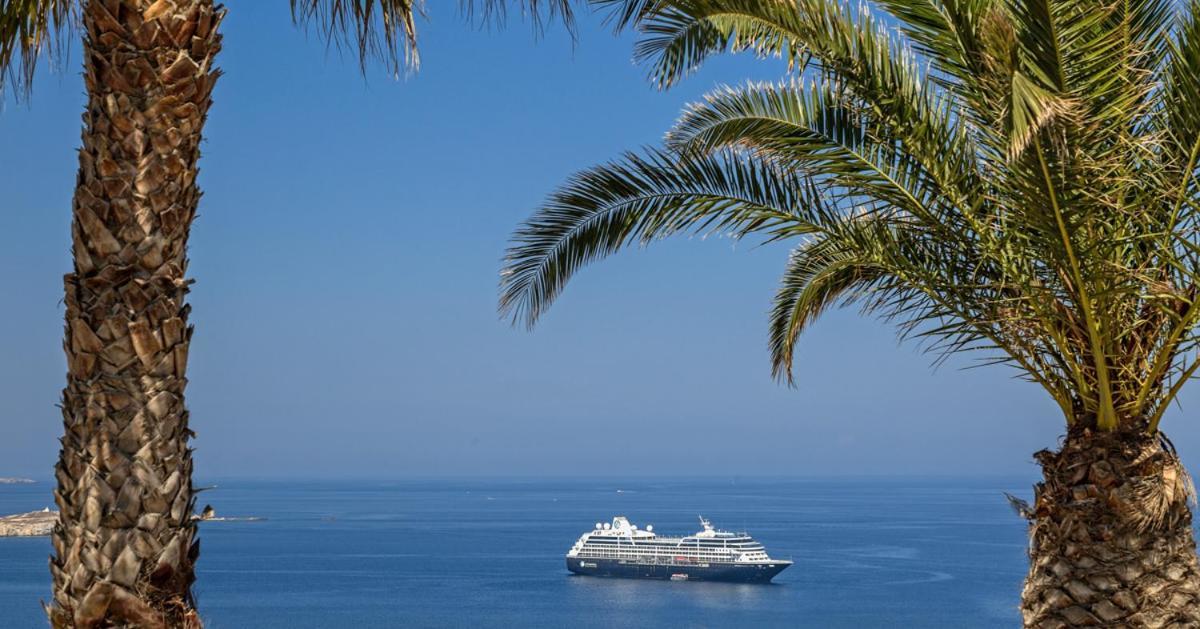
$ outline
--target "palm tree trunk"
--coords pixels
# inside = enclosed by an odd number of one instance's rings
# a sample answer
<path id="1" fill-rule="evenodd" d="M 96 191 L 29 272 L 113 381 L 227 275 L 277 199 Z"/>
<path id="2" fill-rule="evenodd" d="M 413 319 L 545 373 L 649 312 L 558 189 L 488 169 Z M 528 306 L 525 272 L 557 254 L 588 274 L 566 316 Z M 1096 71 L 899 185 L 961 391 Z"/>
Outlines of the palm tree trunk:
<path id="1" fill-rule="evenodd" d="M 1025 628 L 1051 628 L 1094 626 L 1156 627 L 1200 627 L 1200 575 L 1188 501 L 1194 497 L 1193 485 L 1166 437 L 1152 437 L 1143 432 L 1117 433 L 1072 429 L 1059 452 L 1042 451 L 1034 455 L 1043 466 L 1044 480 L 1035 487 L 1035 503 L 1031 510 L 1030 570 L 1024 586 L 1022 608 Z"/>
<path id="2" fill-rule="evenodd" d="M 191 590 L 199 546 L 191 517 L 194 506 L 188 415 L 184 402 L 185 376 L 191 328 L 188 323 L 187 239 L 200 195 L 196 182 L 201 132 L 217 75 L 212 62 L 221 44 L 217 28 L 224 12 L 210 0 L 87 0 L 83 6 L 85 77 L 87 96 L 72 224 L 74 272 L 65 277 L 67 383 L 62 404 L 64 431 L 56 474 L 60 518 L 52 536 L 53 602 L 47 611 L 55 627 L 199 627 Z"/>

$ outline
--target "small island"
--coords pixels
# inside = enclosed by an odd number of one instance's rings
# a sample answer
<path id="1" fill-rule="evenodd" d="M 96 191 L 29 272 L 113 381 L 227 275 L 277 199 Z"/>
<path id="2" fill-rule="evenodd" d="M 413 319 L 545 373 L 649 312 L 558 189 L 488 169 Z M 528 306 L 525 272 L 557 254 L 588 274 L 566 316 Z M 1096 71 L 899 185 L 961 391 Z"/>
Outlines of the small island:
<path id="1" fill-rule="evenodd" d="M 0 477 L 0 485 L 13 484 L 34 484 L 37 482 L 29 478 L 14 477 Z"/>
<path id="2" fill-rule="evenodd" d="M 47 508 L 39 511 L 0 517 L 0 537 L 22 537 L 45 536 L 51 533 L 58 517 L 58 512 Z"/>

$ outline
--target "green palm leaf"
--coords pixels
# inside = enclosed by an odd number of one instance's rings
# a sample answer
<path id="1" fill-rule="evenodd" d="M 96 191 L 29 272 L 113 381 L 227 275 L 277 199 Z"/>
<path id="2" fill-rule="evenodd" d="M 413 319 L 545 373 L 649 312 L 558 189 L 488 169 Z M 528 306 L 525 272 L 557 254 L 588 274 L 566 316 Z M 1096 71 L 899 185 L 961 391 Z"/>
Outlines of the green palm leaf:
<path id="1" fill-rule="evenodd" d="M 683 154 L 729 149 L 745 151 L 807 173 L 836 195 L 863 202 L 902 208 L 937 229 L 974 220 L 969 198 L 978 185 L 974 151 L 944 107 L 933 100 L 914 99 L 908 107 L 894 107 L 894 116 L 883 116 L 848 91 L 826 83 L 806 85 L 794 82 L 780 85 L 753 84 L 739 89 L 722 89 L 708 95 L 703 103 L 690 106 L 667 136 L 667 146 Z M 957 231 L 945 230 L 946 238 L 958 238 Z"/>
<path id="2" fill-rule="evenodd" d="M 779 239 L 804 235 L 785 272 L 770 321 L 774 374 L 789 381 L 796 339 L 820 314 L 835 305 L 853 302 L 896 323 L 904 335 L 941 354 L 982 350 L 986 361 L 1009 363 L 1049 392 L 1068 420 L 1109 431 L 1123 425 L 1156 429 L 1159 416 L 1198 364 L 1190 357 L 1200 346 L 1200 229 L 1200 25 L 1200 4 L 1191 0 L 1182 19 L 1168 0 L 1091 1 L 1045 0 L 880 0 L 906 41 L 869 13 L 847 3 L 806 0 L 763 2 L 744 0 L 610 1 L 612 21 L 643 35 L 636 53 L 658 85 L 671 86 L 715 53 L 744 51 L 787 58 L 810 75 L 783 82 L 718 89 L 684 111 L 652 165 L 609 165 L 571 182 L 517 232 L 503 285 L 501 307 L 532 324 L 579 268 L 624 246 L 713 221 L 737 234 Z M 663 182 L 694 187 L 697 167 L 707 183 L 753 164 L 756 185 L 780 200 L 793 188 L 790 204 L 762 203 L 800 216 L 782 223 L 746 221 L 704 195 L 663 194 Z M 597 211 L 611 200 L 620 212 Z"/>
<path id="3" fill-rule="evenodd" d="M 793 367 L 796 344 L 801 334 L 830 307 L 847 304 L 868 291 L 871 284 L 883 276 L 883 271 L 855 249 L 839 247 L 836 240 L 828 238 L 816 238 L 799 246 L 792 252 L 780 283 L 770 315 L 769 338 L 773 375 L 794 384 Z"/>
<path id="4" fill-rule="evenodd" d="M 56 46 L 74 25 L 76 5 L 76 0 L 0 0 L 0 95 L 6 85 L 15 85 L 20 93 L 28 90 L 40 55 Z"/>
<path id="5" fill-rule="evenodd" d="M 823 208 L 799 176 L 781 172 L 751 158 L 722 154 L 681 161 L 663 151 L 647 151 L 645 155 L 627 154 L 624 159 L 577 174 L 517 231 L 507 255 L 501 283 L 501 312 L 531 326 L 559 294 L 569 279 L 585 264 L 603 258 L 632 243 L 644 244 L 681 232 L 715 233 L 739 237 L 748 232 L 760 232 L 773 239 L 810 232 L 823 216 Z"/>
<path id="6" fill-rule="evenodd" d="M 301 26 L 313 26 L 331 45 L 353 47 L 363 65 L 371 58 L 377 58 L 387 63 L 392 73 L 398 74 L 406 68 L 415 68 L 419 63 L 416 19 L 423 11 L 423 0 L 289 0 L 294 21 Z M 574 14 L 571 0 L 520 0 L 519 7 L 539 26 L 547 19 L 561 19 L 570 29 L 573 25 Z M 486 18 L 490 16 L 503 17 L 508 7 L 508 0 L 460 0 L 460 4 L 468 14 L 480 13 Z"/>

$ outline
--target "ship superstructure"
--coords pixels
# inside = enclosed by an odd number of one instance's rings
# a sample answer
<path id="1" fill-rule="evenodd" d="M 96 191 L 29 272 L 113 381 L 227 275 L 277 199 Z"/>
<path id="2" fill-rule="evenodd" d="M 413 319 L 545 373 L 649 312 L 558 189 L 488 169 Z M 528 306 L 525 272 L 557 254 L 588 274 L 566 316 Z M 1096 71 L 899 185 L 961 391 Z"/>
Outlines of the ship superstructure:
<path id="1" fill-rule="evenodd" d="M 597 523 L 594 529 L 581 536 L 566 555 L 567 568 L 572 572 L 585 575 L 686 580 L 703 580 L 766 583 L 791 564 L 791 560 L 771 559 L 762 545 L 745 533 L 736 533 L 715 529 L 709 521 L 700 517 L 701 531 L 685 537 L 658 536 L 653 532 L 653 525 L 640 529 L 623 516 L 617 516 L 609 523 Z"/>

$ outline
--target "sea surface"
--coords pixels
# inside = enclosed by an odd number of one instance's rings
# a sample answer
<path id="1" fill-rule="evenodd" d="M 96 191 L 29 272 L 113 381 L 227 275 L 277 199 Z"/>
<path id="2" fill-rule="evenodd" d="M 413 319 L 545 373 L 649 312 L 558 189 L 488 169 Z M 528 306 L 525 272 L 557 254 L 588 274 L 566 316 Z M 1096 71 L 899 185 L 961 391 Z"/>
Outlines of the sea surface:
<path id="1" fill-rule="evenodd" d="M 738 478 L 648 479 L 480 479 L 378 482 L 265 482 L 225 480 L 200 495 L 200 504 L 211 503 L 222 516 L 264 516 L 264 522 L 202 522 L 197 598 L 208 629 L 343 627 L 519 627 L 588 628 L 629 627 L 1018 628 L 1019 591 L 1027 563 L 1024 524 L 1007 505 L 1003 492 L 1029 497 L 1027 479 L 868 478 L 847 480 Z M 662 534 L 694 533 L 701 513 L 720 528 L 749 531 L 773 555 L 797 562 L 768 585 L 641 581 L 572 576 L 565 569 L 563 555 L 580 534 L 619 513 Z M 49 598 L 48 538 L 0 538 L 0 628 L 46 627 L 39 601 Z M 36 510 L 52 504 L 48 483 L 26 486 L 0 485 L 0 514 Z"/>

